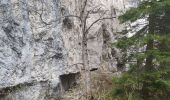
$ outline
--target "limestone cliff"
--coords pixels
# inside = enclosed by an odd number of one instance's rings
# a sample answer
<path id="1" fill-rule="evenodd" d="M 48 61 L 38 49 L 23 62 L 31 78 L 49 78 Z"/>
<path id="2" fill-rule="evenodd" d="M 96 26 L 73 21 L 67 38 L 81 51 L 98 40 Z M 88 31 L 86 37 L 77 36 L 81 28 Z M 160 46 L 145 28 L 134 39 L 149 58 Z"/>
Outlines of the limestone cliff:
<path id="1" fill-rule="evenodd" d="M 81 25 L 76 17 L 65 17 L 63 16 L 75 15 L 79 15 L 81 6 L 83 0 L 1 0 L 0 3 L 0 100 L 55 100 L 64 90 L 64 86 L 68 87 L 69 83 L 66 85 L 60 84 L 62 80 L 62 76 L 66 75 L 65 81 L 70 78 L 74 80 L 80 71 L 82 66 L 82 43 Z M 114 58 L 111 53 L 110 43 L 114 42 L 116 37 L 116 33 L 122 30 L 117 18 L 113 18 L 115 19 L 104 20 L 97 23 L 89 30 L 88 38 L 88 45 L 87 43 L 89 58 L 89 64 L 90 68 L 102 68 L 103 70 L 116 71 L 116 62 Z M 92 9 L 99 6 L 101 9 L 100 11 L 108 11 L 106 16 L 114 16 L 116 17 L 124 12 L 128 8 L 132 6 L 136 6 L 137 2 L 136 0 L 89 0 L 88 9 Z M 91 14 L 87 21 L 87 25 L 89 25 L 96 20 L 96 18 L 100 16 L 99 12 L 94 13 L 96 14 Z"/>

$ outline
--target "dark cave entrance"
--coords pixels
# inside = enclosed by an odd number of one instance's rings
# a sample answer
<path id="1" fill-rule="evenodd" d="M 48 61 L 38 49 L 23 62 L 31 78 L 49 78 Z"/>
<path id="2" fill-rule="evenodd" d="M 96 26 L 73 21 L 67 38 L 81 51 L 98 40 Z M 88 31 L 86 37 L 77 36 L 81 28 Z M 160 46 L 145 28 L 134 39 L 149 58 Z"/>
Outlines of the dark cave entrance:
<path id="1" fill-rule="evenodd" d="M 80 75 L 79 71 L 78 73 L 74 73 L 66 74 L 60 76 L 61 86 L 62 84 L 62 90 L 65 91 L 66 91 L 71 88 L 79 84 L 78 79 L 79 81 Z"/>

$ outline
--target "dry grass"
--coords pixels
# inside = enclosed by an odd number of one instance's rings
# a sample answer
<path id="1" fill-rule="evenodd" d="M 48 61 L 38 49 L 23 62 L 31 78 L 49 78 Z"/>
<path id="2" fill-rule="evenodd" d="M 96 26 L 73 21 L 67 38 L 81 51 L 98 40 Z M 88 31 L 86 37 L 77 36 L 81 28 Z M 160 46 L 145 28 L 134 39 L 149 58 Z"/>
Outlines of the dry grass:
<path id="1" fill-rule="evenodd" d="M 92 94 L 94 98 L 94 100 L 113 100 L 111 93 L 113 85 L 112 82 L 113 73 L 98 71 L 94 72 L 91 73 L 92 87 Z"/>
<path id="2" fill-rule="evenodd" d="M 88 99 L 89 100 L 114 100 L 111 94 L 111 93 L 113 86 L 112 82 L 112 78 L 114 74 L 110 72 L 96 71 L 92 72 L 91 73 L 91 84 L 92 94 L 92 98 Z M 81 96 L 82 92 L 81 94 L 82 90 L 81 85 L 80 85 L 76 87 L 71 89 L 64 94 L 66 95 L 64 95 L 62 100 L 87 100 L 85 99 L 80 98 L 84 96 Z"/>

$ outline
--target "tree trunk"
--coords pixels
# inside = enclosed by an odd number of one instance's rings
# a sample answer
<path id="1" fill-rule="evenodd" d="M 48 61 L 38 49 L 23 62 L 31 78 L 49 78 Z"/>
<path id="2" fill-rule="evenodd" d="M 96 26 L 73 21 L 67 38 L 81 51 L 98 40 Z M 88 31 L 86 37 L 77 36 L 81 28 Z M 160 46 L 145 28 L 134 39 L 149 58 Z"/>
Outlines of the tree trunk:
<path id="1" fill-rule="evenodd" d="M 152 71 L 154 69 L 153 66 L 153 61 L 152 63 L 153 59 L 153 54 L 149 51 L 153 50 L 154 41 L 152 37 L 153 34 L 154 36 L 154 15 L 150 15 L 149 18 L 149 35 L 151 35 L 147 44 L 146 52 L 149 53 L 147 55 L 145 69 L 148 71 Z"/>
<path id="2" fill-rule="evenodd" d="M 90 79 L 91 81 L 90 76 L 90 71 L 88 57 L 87 42 L 87 34 L 85 33 L 83 33 L 82 48 L 82 53 L 83 67 L 82 74 L 84 86 L 83 86 L 85 90 L 85 95 L 86 99 L 90 97 L 91 95 L 91 84 Z"/>
<path id="3" fill-rule="evenodd" d="M 153 61 L 153 54 L 149 51 L 153 50 L 154 46 L 154 38 L 153 40 L 152 35 L 154 35 L 154 29 L 155 31 L 154 26 L 154 15 L 149 15 L 149 34 L 148 32 L 149 36 L 149 39 L 147 43 L 146 54 L 147 54 L 145 66 L 145 71 L 150 72 L 154 70 Z M 143 83 L 143 87 L 142 91 L 143 97 L 144 100 L 148 100 L 149 98 L 150 97 L 151 97 L 149 93 L 150 91 L 147 87 L 151 84 L 146 81 L 149 80 L 150 82 L 150 77 L 145 77 L 145 81 Z"/>

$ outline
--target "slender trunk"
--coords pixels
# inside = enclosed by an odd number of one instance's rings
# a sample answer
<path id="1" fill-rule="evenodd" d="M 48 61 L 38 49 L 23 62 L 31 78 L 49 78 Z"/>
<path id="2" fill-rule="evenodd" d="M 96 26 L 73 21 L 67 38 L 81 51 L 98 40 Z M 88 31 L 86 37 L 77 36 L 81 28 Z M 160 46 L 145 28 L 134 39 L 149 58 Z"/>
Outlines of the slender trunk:
<path id="1" fill-rule="evenodd" d="M 146 59 L 146 64 L 145 69 L 148 71 L 152 71 L 153 69 L 153 62 L 152 64 L 153 59 L 153 55 L 152 54 L 148 54 L 147 58 Z M 147 45 L 147 51 L 154 49 L 153 48 L 153 40 L 149 40 L 148 44 Z M 150 53 L 150 52 L 149 51 L 149 53 Z"/>
<path id="2" fill-rule="evenodd" d="M 84 84 L 85 94 L 86 99 L 90 97 L 91 95 L 91 84 L 90 79 L 91 81 L 90 76 L 90 71 L 88 57 L 87 42 L 87 34 L 83 33 L 82 48 L 82 55 L 83 65 L 83 69 L 82 74 L 84 83 L 83 81 Z"/>
<path id="3" fill-rule="evenodd" d="M 154 15 L 149 15 L 149 37 L 150 35 L 149 40 L 147 43 L 146 54 L 147 54 L 145 66 L 145 71 L 150 72 L 154 70 L 153 61 L 153 53 L 152 55 L 151 50 L 153 50 L 154 46 L 154 38 L 153 40 L 152 35 L 154 35 Z M 150 96 L 149 92 L 151 91 L 147 88 L 147 87 L 151 84 L 146 81 L 151 79 L 149 78 L 151 77 L 145 77 L 145 81 L 143 83 L 143 87 L 142 92 L 144 100 L 148 100 L 148 99 Z"/>
<path id="4" fill-rule="evenodd" d="M 81 14 L 80 13 L 82 28 L 82 36 L 83 34 L 82 39 L 82 56 L 83 64 L 82 77 L 82 81 L 84 86 L 83 87 L 84 91 L 84 95 L 86 100 L 90 98 L 88 97 L 91 97 L 91 84 L 90 79 L 91 81 L 90 77 L 90 73 L 89 62 L 88 56 L 87 41 L 87 34 L 88 36 L 87 27 L 87 22 L 86 24 L 87 18 L 87 14 L 86 10 L 87 2 L 89 0 L 83 0 L 83 4 Z"/>
<path id="5" fill-rule="evenodd" d="M 152 37 L 150 37 L 149 42 L 148 40 L 146 51 L 148 54 L 147 55 L 145 69 L 148 71 L 152 71 L 154 69 L 153 66 L 153 61 L 152 63 L 153 59 L 153 56 L 151 52 L 149 51 L 153 50 L 154 41 Z M 150 36 L 154 35 L 154 17 L 155 16 L 151 15 L 149 17 L 149 35 L 152 35 Z"/>

